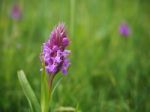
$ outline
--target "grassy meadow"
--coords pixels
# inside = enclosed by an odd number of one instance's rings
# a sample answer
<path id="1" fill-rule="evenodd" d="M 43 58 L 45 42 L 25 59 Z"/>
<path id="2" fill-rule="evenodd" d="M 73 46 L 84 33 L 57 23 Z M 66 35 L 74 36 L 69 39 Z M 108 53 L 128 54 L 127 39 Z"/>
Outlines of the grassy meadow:
<path id="1" fill-rule="evenodd" d="M 69 36 L 71 43 L 68 48 L 72 52 L 70 56 L 71 61 L 71 65 L 69 69 L 68 75 L 64 76 L 60 73 L 55 77 L 55 83 L 61 76 L 63 78 L 54 93 L 51 105 L 52 111 L 53 112 L 60 107 L 75 107 L 77 112 L 150 112 L 150 11 L 150 0 L 38 0 L 0 0 L 0 112 L 28 112 L 29 106 L 18 80 L 17 71 L 21 69 L 25 72 L 28 79 L 36 93 L 37 97 L 40 98 L 40 72 L 41 64 L 40 60 L 41 46 L 48 38 L 54 26 L 60 22 L 64 22 L 68 31 Z M 129 25 L 131 32 L 129 36 L 125 37 L 118 31 L 120 24 L 125 21 Z M 13 4 L 18 4 L 21 10 L 21 17 L 17 20 L 11 17 L 11 12 Z"/>

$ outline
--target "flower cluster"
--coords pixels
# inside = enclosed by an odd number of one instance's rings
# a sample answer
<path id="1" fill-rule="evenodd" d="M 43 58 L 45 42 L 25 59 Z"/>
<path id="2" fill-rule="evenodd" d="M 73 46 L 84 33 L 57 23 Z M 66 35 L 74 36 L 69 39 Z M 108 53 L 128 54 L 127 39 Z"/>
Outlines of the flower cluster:
<path id="1" fill-rule="evenodd" d="M 19 20 L 21 17 L 21 9 L 19 5 L 17 4 L 16 4 L 12 6 L 11 13 L 11 17 L 16 20 Z"/>
<path id="2" fill-rule="evenodd" d="M 119 28 L 119 31 L 121 35 L 126 37 L 130 35 L 130 31 L 131 32 L 129 27 L 127 23 L 122 23 Z"/>
<path id="3" fill-rule="evenodd" d="M 67 36 L 65 27 L 63 23 L 59 24 L 58 23 L 58 27 L 57 25 L 53 30 L 50 35 L 50 37 L 47 42 L 46 42 L 43 44 L 42 55 L 41 55 L 45 64 L 45 68 L 48 74 L 55 74 L 60 71 L 62 71 L 63 74 L 67 74 L 67 71 L 70 64 L 70 62 L 68 58 L 69 53 L 70 55 L 70 50 L 66 50 L 65 48 L 69 45 L 69 40 Z"/>

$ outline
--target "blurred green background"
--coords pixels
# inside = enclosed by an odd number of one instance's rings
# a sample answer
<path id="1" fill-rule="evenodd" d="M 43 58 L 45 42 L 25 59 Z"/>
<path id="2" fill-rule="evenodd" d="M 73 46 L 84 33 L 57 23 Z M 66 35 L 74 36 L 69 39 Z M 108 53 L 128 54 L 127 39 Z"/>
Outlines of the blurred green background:
<path id="1" fill-rule="evenodd" d="M 41 65 L 39 57 L 41 50 L 42 43 L 47 40 L 53 27 L 60 22 L 64 22 L 66 24 L 71 42 L 69 49 L 72 51 L 71 57 L 71 66 L 68 75 L 63 77 L 63 79 L 57 88 L 55 92 L 51 106 L 54 109 L 63 106 L 70 106 L 78 109 L 79 112 L 150 112 L 150 43 L 150 0 L 38 0 L 0 0 L 0 112 L 28 112 L 29 107 L 18 80 L 17 73 L 18 70 L 22 69 L 26 72 L 27 77 L 38 97 L 40 96 L 40 71 Z M 122 21 L 126 21 L 131 29 L 131 34 L 127 37 L 121 36 L 118 29 Z M 18 4 L 21 10 L 21 17 L 18 21 L 11 17 L 11 11 L 14 4 Z M 56 80 L 63 74 L 58 74 Z"/>

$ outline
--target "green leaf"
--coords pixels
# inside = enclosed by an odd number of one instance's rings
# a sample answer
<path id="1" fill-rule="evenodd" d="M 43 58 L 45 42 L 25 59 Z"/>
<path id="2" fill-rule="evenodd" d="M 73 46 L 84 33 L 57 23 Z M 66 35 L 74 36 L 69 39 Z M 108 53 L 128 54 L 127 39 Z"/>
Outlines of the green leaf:
<path id="1" fill-rule="evenodd" d="M 61 77 L 57 82 L 54 87 L 52 91 L 51 96 L 52 97 L 56 89 L 60 83 L 63 77 Z"/>
<path id="2" fill-rule="evenodd" d="M 35 94 L 30 85 L 23 71 L 21 69 L 19 72 L 18 70 L 18 75 L 19 81 L 23 90 L 26 97 L 30 106 L 31 110 L 31 112 L 40 112 L 40 105 L 38 101 L 36 96 L 35 95 Z"/>

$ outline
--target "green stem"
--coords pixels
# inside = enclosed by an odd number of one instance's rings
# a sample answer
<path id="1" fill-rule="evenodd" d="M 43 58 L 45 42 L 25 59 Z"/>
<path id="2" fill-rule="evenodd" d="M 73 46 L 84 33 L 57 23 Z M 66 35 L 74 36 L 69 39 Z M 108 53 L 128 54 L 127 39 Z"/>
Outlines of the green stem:
<path id="1" fill-rule="evenodd" d="M 75 13 L 74 15 L 75 11 L 75 0 L 70 0 L 70 9 L 71 7 L 70 14 L 70 27 L 71 37 L 73 37 L 74 33 L 74 17 Z"/>
<path id="2" fill-rule="evenodd" d="M 49 74 L 48 79 L 48 81 L 49 91 L 53 90 L 52 89 L 52 83 L 55 76 L 55 74 Z"/>
<path id="3" fill-rule="evenodd" d="M 43 70 L 41 76 L 41 112 L 48 112 L 49 108 L 49 103 L 51 91 L 49 91 L 48 81 L 47 76 L 45 69 L 45 65 L 43 63 Z"/>

